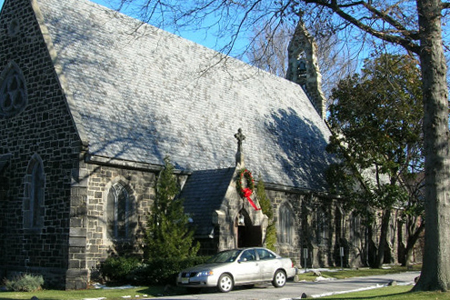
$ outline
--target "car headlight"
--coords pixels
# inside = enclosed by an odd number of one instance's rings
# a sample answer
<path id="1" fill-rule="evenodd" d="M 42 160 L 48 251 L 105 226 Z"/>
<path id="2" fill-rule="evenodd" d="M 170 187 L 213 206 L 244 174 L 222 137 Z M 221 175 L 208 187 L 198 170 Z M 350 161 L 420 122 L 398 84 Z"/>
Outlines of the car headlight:
<path id="1" fill-rule="evenodd" d="M 197 276 L 199 277 L 202 276 L 210 276 L 214 274 L 215 273 L 211 270 L 206 270 L 208 271 L 204 271 L 198 272 Z"/>

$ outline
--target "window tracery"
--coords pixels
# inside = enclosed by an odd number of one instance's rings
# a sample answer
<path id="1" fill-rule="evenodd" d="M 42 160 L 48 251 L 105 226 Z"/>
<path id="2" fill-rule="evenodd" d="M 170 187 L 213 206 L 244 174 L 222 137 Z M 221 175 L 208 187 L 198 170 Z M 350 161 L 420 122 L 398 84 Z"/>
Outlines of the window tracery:
<path id="1" fill-rule="evenodd" d="M 31 229 L 38 229 L 43 226 L 45 209 L 44 205 L 45 187 L 45 175 L 42 160 L 36 153 L 31 159 L 28 166 L 25 181 L 24 213 L 24 227 Z"/>
<path id="2" fill-rule="evenodd" d="M 279 242 L 282 243 L 287 244 L 291 244 L 291 246 L 294 242 L 295 225 L 294 216 L 292 210 L 287 203 L 285 203 L 280 207 L 279 212 Z"/>
<path id="3" fill-rule="evenodd" d="M 26 106 L 28 102 L 28 98 L 26 86 L 23 75 L 17 65 L 13 62 L 10 62 L 0 76 L 0 117 L 7 118 L 14 116 L 18 114 L 23 111 Z"/>
<path id="4" fill-rule="evenodd" d="M 133 230 L 134 225 L 133 218 L 133 204 L 132 197 L 129 191 L 126 186 L 121 183 L 116 183 L 109 189 L 107 201 L 108 229 L 108 234 L 109 238 L 117 240 L 122 240 L 131 238 Z"/>
<path id="5" fill-rule="evenodd" d="M 326 244 L 325 243 L 327 239 L 328 229 L 328 219 L 327 214 L 324 208 L 320 207 L 322 208 L 319 208 L 316 214 L 316 236 L 317 244 L 320 245 Z"/>

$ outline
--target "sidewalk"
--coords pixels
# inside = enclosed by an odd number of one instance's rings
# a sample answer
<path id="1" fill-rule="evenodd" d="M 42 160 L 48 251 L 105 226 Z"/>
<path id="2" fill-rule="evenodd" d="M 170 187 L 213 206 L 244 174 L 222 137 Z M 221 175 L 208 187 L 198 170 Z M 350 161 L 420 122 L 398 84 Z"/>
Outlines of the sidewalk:
<path id="1" fill-rule="evenodd" d="M 299 282 L 303 291 L 302 294 L 309 297 L 315 298 L 338 294 L 341 294 L 371 289 L 383 287 L 391 285 L 414 285 L 414 279 L 420 275 L 421 272 L 415 271 L 413 272 L 408 272 L 396 274 L 379 275 L 364 277 L 355 277 L 346 279 L 334 280 L 320 280 L 316 282 Z"/>

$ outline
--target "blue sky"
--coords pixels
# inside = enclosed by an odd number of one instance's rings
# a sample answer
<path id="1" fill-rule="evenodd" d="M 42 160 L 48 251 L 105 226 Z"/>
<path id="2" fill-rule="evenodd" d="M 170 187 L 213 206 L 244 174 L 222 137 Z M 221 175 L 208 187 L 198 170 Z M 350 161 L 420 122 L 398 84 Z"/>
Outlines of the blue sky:
<path id="1" fill-rule="evenodd" d="M 206 32 L 199 32 L 189 31 L 185 31 L 177 34 L 187 39 L 212 49 L 219 50 L 221 46 L 225 46 L 228 42 L 228 40 L 223 41 L 222 45 L 216 45 L 216 38 L 211 34 L 206 35 Z M 240 48 L 245 46 L 246 40 L 242 38 L 235 48 L 235 52 L 238 53 Z M 111 0 L 90 0 L 90 1 L 109 7 L 108 2 Z M 0 0 L 0 6 L 1 8 L 6 0 Z M 167 28 L 162 28 L 168 31 L 172 31 Z"/>

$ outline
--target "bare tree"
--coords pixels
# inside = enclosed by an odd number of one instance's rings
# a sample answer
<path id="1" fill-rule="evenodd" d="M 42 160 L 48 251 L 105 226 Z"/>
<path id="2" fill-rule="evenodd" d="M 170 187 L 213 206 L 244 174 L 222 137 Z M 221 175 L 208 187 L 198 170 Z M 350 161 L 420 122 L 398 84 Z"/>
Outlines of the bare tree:
<path id="1" fill-rule="evenodd" d="M 286 73 L 288 60 L 287 55 L 287 50 L 289 42 L 292 37 L 292 28 L 286 24 L 277 31 L 275 31 L 271 28 L 263 27 L 255 27 L 253 31 L 253 35 L 251 38 L 250 49 L 246 56 L 248 59 L 250 64 L 267 71 L 280 77 L 284 77 Z"/>
<path id="2" fill-rule="evenodd" d="M 262 25 L 255 27 L 250 37 L 249 50 L 246 56 L 250 64 L 281 77 L 285 77 L 288 69 L 288 46 L 295 32 L 295 27 L 290 23 L 282 23 L 278 30 Z M 337 84 L 340 80 L 355 72 L 357 67 L 356 61 L 351 59 L 352 54 L 336 33 L 328 32 L 324 32 L 319 24 L 312 24 L 315 26 L 309 31 L 317 46 L 317 60 L 322 78 L 322 88 L 327 100 L 331 94 L 331 91 Z"/>
<path id="3" fill-rule="evenodd" d="M 359 0 L 281 0 L 273 1 L 251 0 L 195 0 L 187 1 L 165 0 L 122 0 L 123 4 L 135 3 L 140 5 L 141 18 L 145 21 L 156 14 L 160 23 L 173 23 L 176 27 L 194 24 L 201 28 L 206 20 L 216 20 L 206 26 L 215 25 L 219 27 L 218 38 L 229 38 L 229 43 L 221 51 L 227 54 L 231 52 L 240 33 L 248 32 L 261 20 L 266 20 L 269 27 L 276 28 L 283 22 L 291 21 L 300 15 L 309 19 L 318 18 L 332 30 L 356 28 L 361 32 L 402 48 L 411 53 L 415 53 L 419 57 L 422 75 L 424 115 L 425 161 L 425 213 L 427 220 L 427 226 L 425 234 L 425 252 L 421 277 L 414 290 L 438 290 L 447 291 L 450 287 L 450 221 L 450 169 L 449 149 L 447 68 L 444 52 L 442 25 L 443 14 L 450 7 L 450 3 L 439 0 L 419 0 L 411 1 L 389 0 L 385 1 Z"/>

